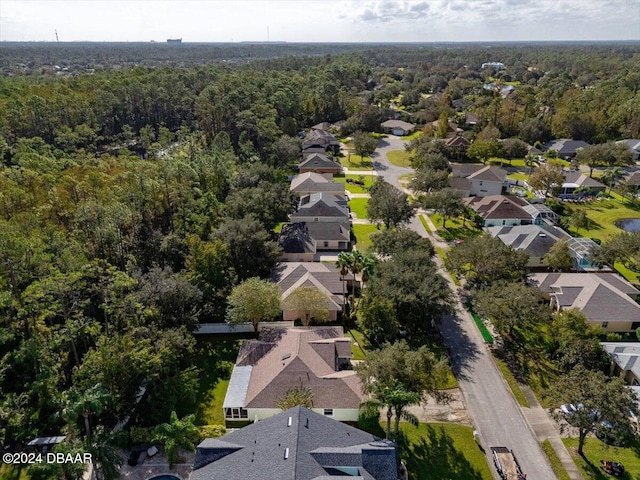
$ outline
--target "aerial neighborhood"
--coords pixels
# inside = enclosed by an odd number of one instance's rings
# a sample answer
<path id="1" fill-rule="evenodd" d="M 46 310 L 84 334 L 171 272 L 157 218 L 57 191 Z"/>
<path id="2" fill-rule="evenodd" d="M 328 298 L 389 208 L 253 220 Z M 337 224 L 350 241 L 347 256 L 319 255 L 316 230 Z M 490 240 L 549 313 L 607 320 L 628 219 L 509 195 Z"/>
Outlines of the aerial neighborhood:
<path id="1" fill-rule="evenodd" d="M 174 41 L 156 45 L 0 44 L 0 421 L 1 479 L 262 480 L 416 480 L 459 479 L 487 480 L 640 478 L 640 47 L 637 43 L 496 45 L 465 44 L 450 48 L 400 44 L 218 45 L 214 56 L 209 45 Z"/>

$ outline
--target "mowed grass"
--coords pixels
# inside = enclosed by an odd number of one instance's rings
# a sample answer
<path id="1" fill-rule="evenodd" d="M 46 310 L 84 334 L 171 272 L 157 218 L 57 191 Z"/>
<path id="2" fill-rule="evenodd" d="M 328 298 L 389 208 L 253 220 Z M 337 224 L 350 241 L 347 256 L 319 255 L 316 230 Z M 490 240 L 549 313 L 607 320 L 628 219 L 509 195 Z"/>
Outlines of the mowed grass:
<path id="1" fill-rule="evenodd" d="M 347 191 L 355 194 L 368 193 L 369 189 L 377 178 L 377 176 L 364 174 L 360 175 L 356 174 L 349 174 L 345 176 L 334 176 L 334 181 L 340 183 L 344 183 Z M 347 182 L 347 179 L 352 180 L 359 181 L 363 181 L 365 185 L 356 184 Z"/>
<path id="2" fill-rule="evenodd" d="M 507 166 L 516 167 L 520 167 L 524 168 L 526 165 L 524 158 L 513 159 L 509 160 L 510 159 L 495 157 L 489 158 L 489 164 L 494 165 L 500 167 L 509 167 Z"/>
<path id="3" fill-rule="evenodd" d="M 419 215 L 419 217 L 420 221 L 427 232 L 427 233 L 431 234 L 432 233 L 428 223 L 424 216 L 425 215 Z"/>
<path id="4" fill-rule="evenodd" d="M 352 360 L 364 360 L 368 352 L 369 345 L 363 334 L 359 331 L 354 329 L 350 329 L 348 333 L 352 338 L 351 346 Z"/>
<path id="5" fill-rule="evenodd" d="M 347 168 L 350 170 L 367 170 L 371 171 L 373 168 L 371 158 L 367 157 L 361 157 L 360 155 L 352 154 L 347 154 L 347 155 L 338 159 L 342 166 Z"/>
<path id="6" fill-rule="evenodd" d="M 369 200 L 368 198 L 356 198 L 349 200 L 348 204 L 351 210 L 356 216 L 359 219 L 364 219 L 368 218 L 367 211 L 367 207 Z"/>
<path id="7" fill-rule="evenodd" d="M 640 206 L 624 199 L 620 195 L 613 193 L 613 198 L 604 200 L 595 200 L 589 203 L 581 204 L 569 204 L 571 211 L 584 211 L 590 221 L 587 229 L 580 229 L 578 233 L 582 236 L 604 240 L 612 235 L 623 231 L 615 225 L 615 221 L 626 218 L 640 218 Z M 575 233 L 575 228 L 571 230 Z"/>
<path id="8" fill-rule="evenodd" d="M 557 454 L 553 448 L 549 440 L 544 440 L 541 445 L 543 450 L 547 457 L 554 473 L 558 480 L 572 480 L 563 466 Z"/>
<path id="9" fill-rule="evenodd" d="M 489 480 L 493 478 L 486 460 L 485 456 L 473 439 L 473 428 L 456 424 L 429 423 L 415 426 L 403 421 L 400 425 L 401 435 L 397 440 L 399 447 L 399 455 L 406 462 L 410 480 Z"/>
<path id="10" fill-rule="evenodd" d="M 353 233 L 356 239 L 356 246 L 358 250 L 365 252 L 372 251 L 372 243 L 370 237 L 373 233 L 375 233 L 379 231 L 376 225 L 368 224 L 352 224 Z"/>
<path id="11" fill-rule="evenodd" d="M 386 153 L 388 159 L 391 164 L 402 167 L 411 167 L 410 157 L 408 152 L 405 150 L 393 150 Z"/>
<path id="12" fill-rule="evenodd" d="M 197 403 L 191 411 L 196 413 L 196 425 L 224 425 L 223 403 L 231 374 L 241 342 L 246 338 L 253 338 L 253 335 L 233 335 L 197 335 L 196 354 L 195 364 L 200 371 L 200 386 Z"/>
<path id="13" fill-rule="evenodd" d="M 446 241 L 461 240 L 481 234 L 483 232 L 474 226 L 470 221 L 465 221 L 461 218 L 447 218 L 444 229 L 442 226 L 443 218 L 440 214 L 435 213 L 435 214 L 428 215 L 437 229 L 438 227 L 437 233 L 442 239 Z"/>
<path id="14" fill-rule="evenodd" d="M 494 360 L 510 388 L 514 397 L 519 404 L 524 407 L 529 408 L 530 405 L 524 394 L 520 388 L 518 383 L 512 373 L 507 366 L 503 361 L 499 359 L 494 357 Z"/>
<path id="15" fill-rule="evenodd" d="M 595 437 L 591 437 L 587 439 L 583 450 L 587 461 L 577 454 L 578 438 L 563 438 L 563 441 L 581 472 L 585 480 L 608 480 L 612 478 L 603 471 L 601 467 L 600 460 L 608 460 L 617 461 L 623 464 L 625 468 L 625 474 L 622 478 L 630 480 L 640 478 L 640 443 L 628 448 L 613 447 L 607 445 Z"/>

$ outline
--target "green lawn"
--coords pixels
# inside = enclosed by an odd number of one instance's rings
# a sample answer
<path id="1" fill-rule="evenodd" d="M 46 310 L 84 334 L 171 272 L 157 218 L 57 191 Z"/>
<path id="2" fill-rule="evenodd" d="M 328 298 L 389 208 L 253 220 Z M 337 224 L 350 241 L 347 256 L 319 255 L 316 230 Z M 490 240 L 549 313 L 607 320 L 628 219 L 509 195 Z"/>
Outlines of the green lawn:
<path id="1" fill-rule="evenodd" d="M 437 254 L 441 259 L 446 269 L 446 254 L 442 248 L 440 247 L 436 247 L 436 252 Z M 461 286 L 460 280 L 458 279 L 457 275 L 449 270 L 447 270 L 449 273 L 452 279 L 453 283 L 457 286 Z"/>
<path id="2" fill-rule="evenodd" d="M 427 222 L 424 216 L 425 215 L 419 215 L 419 218 L 423 226 L 427 232 L 427 233 L 431 234 L 432 233 L 428 223 Z"/>
<path id="3" fill-rule="evenodd" d="M 436 213 L 429 215 L 434 225 L 438 228 L 437 233 L 445 241 L 461 240 L 481 234 L 483 231 L 477 228 L 469 221 L 465 221 L 461 218 L 447 218 L 446 223 L 446 228 L 442 228 L 442 216 Z"/>
<path id="4" fill-rule="evenodd" d="M 618 194 L 612 191 L 613 198 L 604 200 L 595 200 L 589 203 L 581 204 L 570 204 L 570 211 L 583 210 L 589 219 L 589 225 L 587 229 L 580 229 L 577 234 L 584 237 L 597 238 L 603 241 L 615 234 L 623 231 L 615 225 L 615 221 L 626 218 L 640 218 L 640 206 L 623 198 Z M 636 284 L 640 283 L 640 275 L 628 269 L 620 263 L 615 263 L 616 270 L 629 281 Z M 576 235 L 575 229 L 571 229 L 571 234 Z"/>
<path id="5" fill-rule="evenodd" d="M 347 168 L 350 170 L 367 170 L 372 171 L 373 169 L 371 158 L 367 157 L 362 158 L 361 156 L 354 154 L 347 154 L 347 155 L 338 159 L 342 166 Z"/>
<path id="6" fill-rule="evenodd" d="M 411 161 L 410 163 L 409 153 L 405 150 L 395 150 L 387 152 L 387 157 L 391 164 L 402 167 L 411 167 Z"/>
<path id="7" fill-rule="evenodd" d="M 483 338 L 486 343 L 493 343 L 493 337 L 480 316 L 470 309 L 469 312 L 477 326 Z"/>
<path id="8" fill-rule="evenodd" d="M 231 374 L 242 339 L 254 337 L 251 335 L 197 335 L 197 352 L 195 364 L 200 371 L 200 386 L 197 404 L 191 411 L 196 413 L 196 425 L 225 425 L 222 407 Z"/>
<path id="9" fill-rule="evenodd" d="M 520 167 L 524 168 L 526 166 L 524 158 L 514 159 L 510 161 L 508 159 L 504 158 L 493 157 L 489 159 L 489 164 L 494 165 L 501 167 L 506 167 L 510 166 L 515 167 Z"/>
<path id="10" fill-rule="evenodd" d="M 356 216 L 356 217 L 360 219 L 364 219 L 368 218 L 367 211 L 367 205 L 370 199 L 366 198 L 356 198 L 349 200 L 348 204 L 351 210 Z"/>
<path id="11" fill-rule="evenodd" d="M 362 333 L 354 329 L 350 329 L 348 332 L 352 339 L 351 347 L 352 359 L 355 360 L 364 360 L 368 351 L 369 344 L 364 337 Z"/>
<path id="12" fill-rule="evenodd" d="M 405 136 L 402 137 L 402 139 L 409 142 L 410 141 L 415 139 L 421 135 L 422 133 L 422 131 L 421 130 L 417 130 L 415 131 L 409 135 Z"/>
<path id="13" fill-rule="evenodd" d="M 352 227 L 353 232 L 356 239 L 356 243 L 357 249 L 361 251 L 366 252 L 371 251 L 372 243 L 370 239 L 371 234 L 375 233 L 379 231 L 376 225 L 366 224 L 353 224 Z"/>
<path id="14" fill-rule="evenodd" d="M 630 480 L 640 478 L 640 443 L 628 448 L 624 448 L 608 446 L 595 437 L 587 438 L 584 448 L 584 453 L 586 457 L 586 461 L 577 454 L 578 438 L 562 438 L 565 445 L 571 454 L 576 464 L 581 471 L 585 480 L 608 480 L 612 478 L 601 469 L 600 460 L 604 459 L 621 462 L 625 466 L 626 474 L 622 478 Z"/>
<path id="15" fill-rule="evenodd" d="M 363 173 L 362 175 L 354 174 L 349 174 L 345 176 L 334 176 L 334 182 L 344 183 L 347 191 L 357 194 L 362 193 L 368 193 L 369 189 L 377 178 L 377 176 L 372 175 L 368 175 Z M 359 184 L 351 183 L 347 183 L 347 179 L 364 182 L 364 186 Z"/>
<path id="16" fill-rule="evenodd" d="M 488 466 L 485 455 L 473 439 L 473 428 L 456 424 L 445 424 L 437 423 L 421 424 L 417 427 L 402 421 L 401 426 L 401 436 L 398 440 L 400 457 L 406 462 L 410 480 L 489 480 L 493 478 Z"/>
<path id="17" fill-rule="evenodd" d="M 508 175 L 507 174 L 507 178 L 515 180 L 524 181 L 526 181 L 528 178 L 530 176 L 525 173 L 512 173 Z"/>
<path id="18" fill-rule="evenodd" d="M 570 476 L 567 473 L 549 440 L 545 440 L 542 444 L 542 448 L 548 459 L 553 471 L 556 476 L 558 480 L 571 480 Z"/>

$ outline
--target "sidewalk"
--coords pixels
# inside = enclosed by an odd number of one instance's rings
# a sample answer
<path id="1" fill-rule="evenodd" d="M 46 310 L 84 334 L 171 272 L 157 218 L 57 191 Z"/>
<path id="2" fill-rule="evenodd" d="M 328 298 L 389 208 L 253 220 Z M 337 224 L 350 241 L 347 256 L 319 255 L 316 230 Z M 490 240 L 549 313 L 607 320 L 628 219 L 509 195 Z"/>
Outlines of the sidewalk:
<path id="1" fill-rule="evenodd" d="M 520 387 L 530 405 L 530 408 L 521 407 L 524 415 L 540 443 L 548 439 L 567 473 L 572 480 L 584 480 L 580 472 L 561 439 L 557 423 L 549 415 L 546 409 L 541 406 L 530 387 L 526 385 L 520 385 Z"/>

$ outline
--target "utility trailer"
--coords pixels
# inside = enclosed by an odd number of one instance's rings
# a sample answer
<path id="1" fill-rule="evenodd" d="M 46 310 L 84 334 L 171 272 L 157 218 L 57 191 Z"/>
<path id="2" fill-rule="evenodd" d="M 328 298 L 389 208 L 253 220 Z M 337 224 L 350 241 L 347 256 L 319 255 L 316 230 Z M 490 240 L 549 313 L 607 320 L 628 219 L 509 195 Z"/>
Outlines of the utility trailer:
<path id="1" fill-rule="evenodd" d="M 490 447 L 495 466 L 499 474 L 503 480 L 526 480 L 526 474 L 523 474 L 521 469 L 512 451 L 501 445 L 500 447 Z"/>

